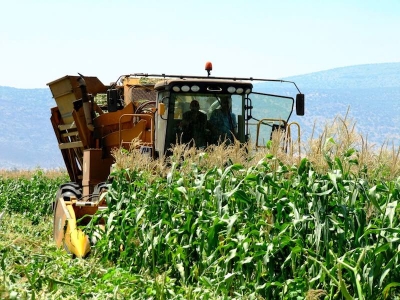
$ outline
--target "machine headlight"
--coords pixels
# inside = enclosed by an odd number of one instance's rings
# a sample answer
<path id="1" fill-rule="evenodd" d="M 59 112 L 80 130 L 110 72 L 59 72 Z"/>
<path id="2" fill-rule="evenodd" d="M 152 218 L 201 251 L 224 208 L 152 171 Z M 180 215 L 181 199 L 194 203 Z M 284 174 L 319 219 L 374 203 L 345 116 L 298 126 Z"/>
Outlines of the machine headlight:
<path id="1" fill-rule="evenodd" d="M 242 94 L 243 92 L 243 88 L 237 88 L 236 91 L 238 94 Z"/>
<path id="2" fill-rule="evenodd" d="M 174 92 L 180 92 L 180 87 L 179 86 L 175 86 L 172 88 Z"/>
<path id="3" fill-rule="evenodd" d="M 184 92 L 188 92 L 190 89 L 190 87 L 186 85 L 185 85 L 181 87 L 181 90 Z"/>
<path id="4" fill-rule="evenodd" d="M 250 94 L 251 93 L 251 89 L 249 87 L 247 90 L 246 88 L 245 94 Z"/>
<path id="5" fill-rule="evenodd" d="M 200 87 L 196 85 L 195 85 L 191 87 L 191 90 L 194 92 L 198 92 L 200 89 Z"/>
<path id="6" fill-rule="evenodd" d="M 230 93 L 234 93 L 236 90 L 236 88 L 232 86 L 230 87 L 228 87 L 227 91 Z"/>

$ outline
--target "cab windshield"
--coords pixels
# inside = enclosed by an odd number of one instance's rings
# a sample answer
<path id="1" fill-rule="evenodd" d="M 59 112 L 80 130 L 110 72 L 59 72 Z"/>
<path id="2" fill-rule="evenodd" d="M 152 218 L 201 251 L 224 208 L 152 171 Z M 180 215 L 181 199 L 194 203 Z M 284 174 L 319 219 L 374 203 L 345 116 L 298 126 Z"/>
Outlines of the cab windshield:
<path id="1" fill-rule="evenodd" d="M 243 105 L 244 95 L 221 94 L 183 93 L 171 93 L 169 101 L 169 115 L 168 119 L 173 121 L 168 123 L 167 136 L 166 144 L 169 145 L 177 143 L 190 143 L 199 148 L 203 148 L 211 144 L 216 144 L 223 141 L 233 142 L 238 130 L 238 116 L 243 115 Z"/>
<path id="2" fill-rule="evenodd" d="M 250 95 L 226 94 L 198 93 L 177 93 L 171 92 L 166 103 L 169 111 L 165 115 L 166 134 L 165 145 L 166 149 L 177 143 L 189 143 L 199 148 L 204 148 L 211 144 L 217 144 L 221 142 L 232 143 L 234 138 L 238 138 L 241 142 L 248 141 L 254 142 L 258 146 L 265 146 L 267 142 L 271 139 L 273 131 L 285 127 L 292 113 L 294 104 L 294 98 L 288 97 L 257 93 L 251 93 Z M 228 102 L 225 107 L 224 102 Z"/>
<path id="3" fill-rule="evenodd" d="M 207 115 L 208 121 L 213 111 L 220 108 L 220 100 L 223 98 L 230 98 L 232 112 L 236 114 L 241 114 L 242 98 L 244 97 L 240 95 L 222 94 L 204 94 L 194 93 L 192 94 L 171 94 L 171 101 L 174 105 L 174 119 L 178 120 L 182 119 L 184 113 L 191 110 L 190 105 L 193 100 L 198 101 L 199 105 L 199 110 Z"/>

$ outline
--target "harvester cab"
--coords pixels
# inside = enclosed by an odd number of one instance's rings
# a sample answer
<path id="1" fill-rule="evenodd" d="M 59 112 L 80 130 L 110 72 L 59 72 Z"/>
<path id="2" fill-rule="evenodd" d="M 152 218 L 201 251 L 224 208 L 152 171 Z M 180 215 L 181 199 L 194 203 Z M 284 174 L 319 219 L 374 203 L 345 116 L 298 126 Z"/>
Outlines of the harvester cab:
<path id="1" fill-rule="evenodd" d="M 119 148 L 131 149 L 134 144 L 142 154 L 155 158 L 169 154 L 170 147 L 178 143 L 184 143 L 197 148 L 204 148 L 213 144 L 224 143 L 228 144 L 237 140 L 241 143 L 252 142 L 257 149 L 265 147 L 275 130 L 282 130 L 285 134 L 285 144 L 292 140 L 291 129 L 294 124 L 297 128 L 296 138 L 300 139 L 300 128 L 297 123 L 288 123 L 296 105 L 297 115 L 304 115 L 304 98 L 294 82 L 268 79 L 216 77 L 211 76 L 211 63 L 206 63 L 207 76 L 190 76 L 138 73 L 121 76 L 116 82 L 106 86 L 96 77 L 80 76 L 65 76 L 48 84 L 57 105 L 51 109 L 51 121 L 71 182 L 61 185 L 57 195 L 54 211 L 54 238 L 58 246 L 62 246 L 77 257 L 84 257 L 90 250 L 89 239 L 77 225 L 85 225 L 96 212 L 106 207 L 104 198 L 107 188 L 106 182 L 113 162 L 112 149 Z M 257 91 L 261 82 L 279 82 L 293 84 L 298 92 L 296 97 L 270 94 Z"/>
<path id="2" fill-rule="evenodd" d="M 235 139 L 242 143 L 253 141 L 257 148 L 265 147 L 274 129 L 281 129 L 290 134 L 289 119 L 293 111 L 295 100 L 291 97 L 253 92 L 253 83 L 236 79 L 222 78 L 211 78 L 171 78 L 158 82 L 154 88 L 157 92 L 158 112 L 156 116 L 155 149 L 156 155 L 168 153 L 168 148 L 177 143 L 187 143 L 191 141 L 196 147 L 200 148 L 223 142 L 230 144 Z M 199 104 L 199 112 L 206 117 L 206 121 L 201 124 L 196 124 L 195 113 L 191 113 L 193 100 Z M 297 111 L 299 115 L 304 114 L 304 94 L 296 95 Z M 195 123 L 194 127 L 185 126 L 185 115 L 189 115 L 189 122 Z M 228 103 L 229 110 L 223 111 L 224 102 Z M 187 127 L 188 134 L 184 131 Z"/>

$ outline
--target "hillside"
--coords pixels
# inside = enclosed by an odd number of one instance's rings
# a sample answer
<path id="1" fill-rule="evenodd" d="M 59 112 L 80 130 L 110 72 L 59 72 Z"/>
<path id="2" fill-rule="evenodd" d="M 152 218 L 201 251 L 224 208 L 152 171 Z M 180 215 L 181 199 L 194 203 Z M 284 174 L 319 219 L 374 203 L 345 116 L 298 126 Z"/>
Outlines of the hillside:
<path id="1" fill-rule="evenodd" d="M 303 88 L 308 89 L 359 89 L 392 88 L 400 88 L 400 62 L 398 63 L 367 64 L 365 65 L 351 66 L 338 68 L 302 75 L 290 77 L 290 79 Z"/>
<path id="2" fill-rule="evenodd" d="M 287 78 L 296 82 L 306 96 L 307 103 L 306 116 L 299 120 L 307 132 L 315 121 L 319 129 L 326 119 L 331 119 L 338 115 L 344 116 L 349 108 L 349 115 L 356 123 L 356 129 L 371 142 L 379 145 L 387 141 L 400 145 L 400 63 L 387 63 L 383 64 L 371 64 L 340 68 Z"/>
<path id="3" fill-rule="evenodd" d="M 304 138 L 308 138 L 315 123 L 318 131 L 323 126 L 326 120 L 330 120 L 339 115 L 345 115 L 350 107 L 350 115 L 357 123 L 356 127 L 361 134 L 367 135 L 369 141 L 379 144 L 387 140 L 394 141 L 396 145 L 400 145 L 400 63 L 385 63 L 345 67 L 308 74 L 290 77 L 285 79 L 295 81 L 297 85 L 306 96 L 306 115 L 300 118 L 294 115 L 293 120 L 299 122 L 302 127 Z M 49 119 L 50 115 L 50 108 L 55 104 L 49 89 L 19 89 L 0 86 L 0 169 L 22 169 L 39 167 L 44 168 L 56 168 L 64 166 Z M 271 92 L 269 84 L 263 84 L 259 89 Z M 283 87 L 274 85 L 277 91 L 284 92 Z M 293 85 L 290 90 L 293 95 Z"/>
<path id="4" fill-rule="evenodd" d="M 46 168 L 54 168 L 63 167 L 63 163 L 49 118 L 50 118 L 50 108 L 55 105 L 49 89 L 20 89 L 8 87 L 0 87 L 0 126 L 1 130 L 0 139 L 0 168 L 11 169 L 33 168 L 37 167 Z"/>

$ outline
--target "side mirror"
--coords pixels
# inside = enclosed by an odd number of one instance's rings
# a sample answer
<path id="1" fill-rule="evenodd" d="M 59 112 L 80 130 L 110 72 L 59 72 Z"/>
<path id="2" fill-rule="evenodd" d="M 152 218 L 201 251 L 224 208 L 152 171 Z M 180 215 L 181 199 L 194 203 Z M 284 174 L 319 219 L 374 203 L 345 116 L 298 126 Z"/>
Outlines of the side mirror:
<path id="1" fill-rule="evenodd" d="M 158 103 L 158 114 L 162 116 L 163 114 L 164 116 L 165 110 L 165 104 L 163 103 Z"/>
<path id="2" fill-rule="evenodd" d="M 305 106 L 305 99 L 304 94 L 297 94 L 296 97 L 296 114 L 300 116 L 304 116 Z"/>

